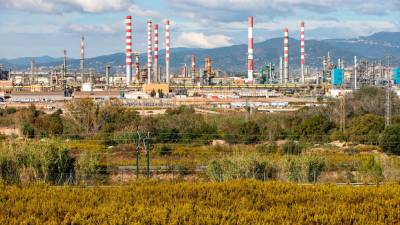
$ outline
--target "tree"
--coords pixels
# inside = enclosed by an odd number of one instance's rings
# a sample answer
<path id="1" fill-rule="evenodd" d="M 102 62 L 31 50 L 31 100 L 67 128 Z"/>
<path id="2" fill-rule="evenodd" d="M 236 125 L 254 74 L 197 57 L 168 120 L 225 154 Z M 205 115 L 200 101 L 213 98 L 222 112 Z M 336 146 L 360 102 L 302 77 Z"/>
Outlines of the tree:
<path id="1" fill-rule="evenodd" d="M 302 139 L 308 141 L 322 141 L 328 139 L 327 135 L 330 130 L 334 127 L 334 123 L 330 122 L 328 118 L 320 114 L 320 115 L 313 116 L 307 119 L 306 119 L 297 126 L 295 130 L 295 134 Z"/>
<path id="2" fill-rule="evenodd" d="M 48 136 L 52 136 L 59 135 L 63 134 L 64 127 L 62 118 L 61 118 L 59 114 L 55 113 L 50 115 L 44 114 L 39 116 L 35 122 L 35 127 L 39 132 L 41 135 Z"/>
<path id="3" fill-rule="evenodd" d="M 389 126 L 385 129 L 381 135 L 380 140 L 380 146 L 384 151 L 385 152 L 389 154 L 393 154 L 400 155 L 400 124 L 396 124 L 396 125 Z"/>
<path id="4" fill-rule="evenodd" d="M 371 114 L 367 114 L 365 115 L 359 116 L 354 119 L 351 126 L 349 132 L 351 142 L 352 141 L 359 143 L 366 144 L 366 143 L 373 144 L 377 144 L 379 141 L 379 135 L 384 129 L 384 118 L 381 116 L 379 116 Z"/>
<path id="5" fill-rule="evenodd" d="M 251 121 L 243 123 L 239 130 L 240 140 L 245 144 L 253 144 L 259 141 L 260 139 L 260 130 L 257 123 L 253 122 L 254 121 Z"/>

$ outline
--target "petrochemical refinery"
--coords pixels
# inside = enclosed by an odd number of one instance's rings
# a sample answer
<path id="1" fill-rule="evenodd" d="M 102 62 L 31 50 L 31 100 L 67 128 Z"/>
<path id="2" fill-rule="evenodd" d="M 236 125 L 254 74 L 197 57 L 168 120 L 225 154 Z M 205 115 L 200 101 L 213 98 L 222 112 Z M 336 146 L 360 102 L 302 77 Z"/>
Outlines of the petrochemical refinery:
<path id="1" fill-rule="evenodd" d="M 144 107 L 172 107 L 178 105 L 193 105 L 226 109 L 239 109 L 249 107 L 272 112 L 298 109 L 298 105 L 310 105 L 318 103 L 317 98 L 326 96 L 334 98 L 365 86 L 377 86 L 389 89 L 399 93 L 400 77 L 400 69 L 385 62 L 371 62 L 367 60 L 359 60 L 355 55 L 353 62 L 346 62 L 338 56 L 334 59 L 328 51 L 320 61 L 321 69 L 311 69 L 307 64 L 307 54 L 305 46 L 305 22 L 299 22 L 300 51 L 299 62 L 300 68 L 291 69 L 289 62 L 289 28 L 283 28 L 282 56 L 278 59 L 279 65 L 269 62 L 262 62 L 256 70 L 254 60 L 255 49 L 254 40 L 254 20 L 253 16 L 248 16 L 248 36 L 247 77 L 231 76 L 213 68 L 213 54 L 201 60 L 197 55 L 191 55 L 191 65 L 184 64 L 179 71 L 172 72 L 170 67 L 171 55 L 171 31 L 170 20 L 166 19 L 164 25 L 154 24 L 150 18 L 147 22 L 147 64 L 142 66 L 139 59 L 140 55 L 135 49 L 135 43 L 133 39 L 133 21 L 131 16 L 127 16 L 125 21 L 126 29 L 126 58 L 125 73 L 112 73 L 112 65 L 107 64 L 103 65 L 104 70 L 100 72 L 85 66 L 85 36 L 80 39 L 80 70 L 69 70 L 67 52 L 63 51 L 63 64 L 56 69 L 48 70 L 41 70 L 32 59 L 29 71 L 13 71 L 0 65 L 0 100 L 6 105 L 21 106 L 34 103 L 40 106 L 51 108 L 62 107 L 63 102 L 76 98 L 93 98 L 97 100 L 120 99 L 126 104 Z M 159 40 L 165 41 L 165 50 L 159 51 Z M 159 32 L 161 28 L 165 29 L 165 37 L 159 37 Z M 165 61 L 159 61 L 160 54 L 164 54 Z"/>

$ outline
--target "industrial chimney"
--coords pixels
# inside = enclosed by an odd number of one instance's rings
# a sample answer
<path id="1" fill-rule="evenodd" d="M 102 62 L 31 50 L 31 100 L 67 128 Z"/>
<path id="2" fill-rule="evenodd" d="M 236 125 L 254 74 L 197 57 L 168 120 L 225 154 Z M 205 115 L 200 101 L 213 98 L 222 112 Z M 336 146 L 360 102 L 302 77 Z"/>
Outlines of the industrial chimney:
<path id="1" fill-rule="evenodd" d="M 249 16 L 248 19 L 248 82 L 253 82 L 254 61 L 254 47 L 253 30 L 254 23 L 253 19 L 253 16 Z"/>
<path id="2" fill-rule="evenodd" d="M 132 74 L 132 18 L 131 16 L 127 16 L 126 19 L 126 83 L 128 86 L 131 82 Z"/>

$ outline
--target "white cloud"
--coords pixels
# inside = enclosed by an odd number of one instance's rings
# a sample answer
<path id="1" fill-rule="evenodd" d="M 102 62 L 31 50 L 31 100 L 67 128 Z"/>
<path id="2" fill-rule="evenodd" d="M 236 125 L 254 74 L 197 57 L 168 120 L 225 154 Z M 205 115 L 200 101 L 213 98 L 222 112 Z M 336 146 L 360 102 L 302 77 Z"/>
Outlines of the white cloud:
<path id="1" fill-rule="evenodd" d="M 352 1 L 344 0 L 170 0 L 169 4 L 174 8 L 178 10 L 179 9 L 185 13 L 181 14 L 190 18 L 196 18 L 215 20 L 215 19 L 227 21 L 236 21 L 240 20 L 248 15 L 257 15 L 266 18 L 271 18 L 291 16 L 295 15 L 301 11 L 308 11 L 320 14 L 338 11 L 349 10 L 356 14 L 373 15 L 381 16 L 391 12 L 396 12 L 400 11 L 400 0 L 350 0 Z"/>
<path id="2" fill-rule="evenodd" d="M 220 47 L 229 46 L 233 43 L 231 43 L 231 38 L 227 36 L 223 35 L 206 35 L 202 33 L 190 32 L 185 32 L 180 35 L 180 36 L 176 38 L 174 47 L 185 47 L 206 48 L 213 48 Z"/>
<path id="3" fill-rule="evenodd" d="M 107 34 L 111 34 L 124 31 L 123 30 L 124 26 L 122 23 L 116 23 L 112 24 L 76 24 L 68 25 L 65 29 L 65 31 L 69 32 L 73 32 L 83 34 L 92 33 Z"/>
<path id="4" fill-rule="evenodd" d="M 133 16 L 142 17 L 152 18 L 156 19 L 160 19 L 161 18 L 161 14 L 159 12 L 152 10 L 147 10 L 143 9 L 137 5 L 131 5 L 128 9 L 128 10 Z"/>
<path id="5" fill-rule="evenodd" d="M 67 11 L 79 11 L 91 13 L 95 13 L 109 11 L 116 11 L 123 10 L 132 5 L 132 0 L 0 0 L 0 7 L 3 7 L 13 9 L 43 13 L 61 13 Z"/>

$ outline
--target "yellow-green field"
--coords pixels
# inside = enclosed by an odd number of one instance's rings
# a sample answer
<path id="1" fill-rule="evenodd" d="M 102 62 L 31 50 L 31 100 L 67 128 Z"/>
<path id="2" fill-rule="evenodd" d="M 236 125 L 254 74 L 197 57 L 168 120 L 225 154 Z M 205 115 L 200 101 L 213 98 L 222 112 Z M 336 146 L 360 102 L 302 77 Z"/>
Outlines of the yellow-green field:
<path id="1" fill-rule="evenodd" d="M 106 188 L 53 187 L 44 185 L 35 185 L 26 187 L 8 186 L 0 186 L 0 224 L 253 224 L 393 224 L 397 224 L 400 220 L 400 185 L 368 186 L 358 187 L 325 185 L 307 186 L 273 182 L 263 182 L 239 180 L 225 183 L 191 183 L 149 182 L 133 183 L 129 186 Z"/>

